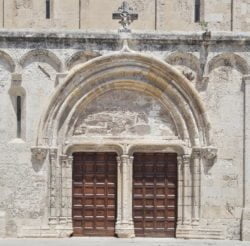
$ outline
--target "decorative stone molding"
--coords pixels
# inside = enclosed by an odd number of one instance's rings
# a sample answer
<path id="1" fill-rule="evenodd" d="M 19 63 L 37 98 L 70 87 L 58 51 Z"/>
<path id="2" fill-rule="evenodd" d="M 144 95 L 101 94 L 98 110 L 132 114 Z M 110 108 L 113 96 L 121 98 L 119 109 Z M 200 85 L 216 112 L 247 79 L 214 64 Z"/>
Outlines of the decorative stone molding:
<path id="1" fill-rule="evenodd" d="M 209 123 L 204 105 L 197 91 L 188 81 L 184 76 L 168 64 L 150 56 L 129 52 L 104 55 L 103 56 L 81 65 L 71 71 L 63 83 L 59 85 L 52 98 L 46 111 L 43 115 L 39 129 L 38 143 L 44 146 L 46 138 L 50 138 L 46 141 L 50 143 L 53 141 L 57 142 L 58 140 L 72 137 L 77 121 L 72 120 L 80 117 L 80 113 L 86 107 L 86 103 L 95 101 L 98 97 L 113 90 L 125 90 L 129 88 L 137 93 L 142 93 L 146 91 L 154 98 L 162 97 L 162 103 L 168 112 L 172 115 L 174 122 L 178 122 L 175 127 L 181 140 L 187 139 L 191 142 L 205 146 L 210 144 Z M 173 86 L 161 88 L 156 86 L 163 80 L 169 80 Z M 65 121 L 56 123 L 53 118 L 63 119 L 66 115 Z M 65 131 L 60 131 L 57 129 L 60 123 Z M 130 74 L 131 66 L 133 66 L 134 71 L 132 75 Z M 103 73 L 109 76 L 103 81 Z M 76 84 L 74 87 L 70 86 L 72 81 Z M 173 90 L 176 85 L 181 90 Z M 73 102 L 72 106 L 64 102 Z M 119 64 L 119 70 L 114 64 Z M 85 81 L 80 78 L 90 78 Z M 86 87 L 81 86 L 86 82 Z M 187 99 L 182 95 L 188 95 Z M 186 100 L 188 100 L 189 104 L 185 104 Z"/>
<path id="2" fill-rule="evenodd" d="M 11 82 L 12 80 L 11 86 L 16 87 L 17 87 L 21 86 L 22 80 L 22 74 L 17 73 L 13 73 L 12 75 Z"/>
<path id="3" fill-rule="evenodd" d="M 202 148 L 201 152 L 202 158 L 206 159 L 207 160 L 212 160 L 216 158 L 217 156 L 218 149 L 212 146 L 208 147 Z"/>
<path id="4" fill-rule="evenodd" d="M 55 87 L 56 87 L 61 84 L 63 83 L 63 81 L 67 75 L 67 73 L 57 73 L 56 76 L 55 83 Z"/>
<path id="5" fill-rule="evenodd" d="M 48 148 L 46 147 L 38 146 L 36 147 L 32 147 L 31 150 L 32 154 L 32 158 L 37 160 L 40 161 L 44 161 L 46 158 L 48 152 Z"/>
<path id="6" fill-rule="evenodd" d="M 57 175 L 56 171 L 57 165 L 57 157 L 58 149 L 56 148 L 51 148 L 49 151 L 50 163 L 50 167 L 49 182 L 50 180 L 49 187 L 50 201 L 49 210 L 50 214 L 49 221 L 49 225 L 56 225 L 58 221 L 57 218 L 57 184 L 56 186 L 57 179 Z"/>
<path id="7" fill-rule="evenodd" d="M 51 159 L 55 160 L 57 157 L 58 149 L 56 148 L 50 148 L 49 151 L 50 159 Z"/>

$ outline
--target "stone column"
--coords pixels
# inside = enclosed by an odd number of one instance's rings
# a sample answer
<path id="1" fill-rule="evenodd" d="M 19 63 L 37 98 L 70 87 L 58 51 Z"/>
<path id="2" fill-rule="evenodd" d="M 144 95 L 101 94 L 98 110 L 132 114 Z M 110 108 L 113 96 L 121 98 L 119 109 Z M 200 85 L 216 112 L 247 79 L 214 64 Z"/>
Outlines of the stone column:
<path id="1" fill-rule="evenodd" d="M 71 156 L 61 156 L 61 204 L 60 223 L 62 224 L 66 224 L 70 226 L 72 225 L 72 169 L 73 157 Z"/>
<path id="2" fill-rule="evenodd" d="M 50 225 L 54 225 L 57 224 L 57 189 L 56 182 L 57 174 L 56 176 L 57 157 L 57 150 L 55 147 L 54 149 L 50 149 L 50 158 L 49 177 L 49 217 L 49 223 Z"/>
<path id="3" fill-rule="evenodd" d="M 200 163 L 201 153 L 200 149 L 193 149 L 192 157 L 193 161 L 192 175 L 193 179 L 192 178 L 193 183 L 192 185 L 193 189 L 192 204 L 192 225 L 199 225 L 200 209 Z"/>
<path id="4" fill-rule="evenodd" d="M 65 180 L 66 178 L 65 182 L 67 183 L 66 191 L 67 201 L 67 215 L 66 213 L 67 219 L 67 224 L 72 227 L 73 226 L 72 223 L 72 189 L 73 179 L 72 175 L 73 163 L 73 156 L 69 156 L 68 158 L 66 175 Z"/>
<path id="5" fill-rule="evenodd" d="M 183 207 L 184 209 L 183 203 L 184 199 L 183 198 L 183 170 L 183 161 L 182 156 L 178 156 L 177 161 L 178 159 L 178 216 L 177 225 L 179 226 L 183 225 Z"/>
<path id="6" fill-rule="evenodd" d="M 184 155 L 183 158 L 183 166 L 184 174 L 183 176 L 184 180 L 183 199 L 184 197 L 183 205 L 184 209 L 183 210 L 183 225 L 190 225 L 191 221 L 191 217 L 192 199 L 192 182 L 191 178 L 190 161 L 190 156 L 188 155 Z"/>
<path id="7" fill-rule="evenodd" d="M 243 80 L 244 86 L 244 93 L 245 91 L 244 98 L 244 135 L 245 133 L 244 140 L 244 169 L 243 173 L 244 177 L 243 179 L 244 183 L 243 185 L 244 197 L 244 204 L 242 222 L 242 240 L 246 241 L 250 241 L 250 75 L 246 75 L 248 76 L 244 76 Z"/>
<path id="8" fill-rule="evenodd" d="M 116 233 L 118 233 L 118 231 L 117 231 L 121 223 L 122 219 L 121 220 L 122 208 L 122 171 L 121 158 L 119 155 L 117 158 L 117 212 L 116 229 Z"/>
<path id="9" fill-rule="evenodd" d="M 123 238 L 127 238 L 134 237 L 134 228 L 132 214 L 132 174 L 133 162 L 133 158 L 127 155 L 122 155 L 118 160 L 118 213 L 116 227 L 116 232 L 117 236 Z"/>
<path id="10" fill-rule="evenodd" d="M 66 194 L 67 190 L 66 178 L 67 166 L 67 160 L 68 160 L 66 155 L 62 155 L 64 156 L 60 156 L 60 172 L 59 170 L 60 176 L 60 224 L 66 224 L 67 220 L 67 208 L 66 206 L 67 202 L 67 198 Z"/>

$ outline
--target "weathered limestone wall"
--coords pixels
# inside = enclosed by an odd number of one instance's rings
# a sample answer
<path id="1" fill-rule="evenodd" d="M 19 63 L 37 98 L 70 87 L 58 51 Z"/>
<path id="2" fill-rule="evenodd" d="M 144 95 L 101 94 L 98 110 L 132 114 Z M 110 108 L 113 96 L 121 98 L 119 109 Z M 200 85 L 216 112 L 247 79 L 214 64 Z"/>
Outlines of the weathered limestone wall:
<path id="1" fill-rule="evenodd" d="M 236 3 L 239 1 L 236 1 L 234 9 L 234 30 L 236 31 L 241 30 L 250 31 L 250 21 L 249 17 L 250 11 L 250 1 L 248 0 L 242 0 L 240 4 Z"/>
<path id="2" fill-rule="evenodd" d="M 112 13 L 118 9 L 123 1 L 119 0 L 51 0 L 51 19 L 45 19 L 45 0 L 0 0 L 0 26 L 6 28 L 40 28 L 45 29 L 49 28 L 64 29 L 103 30 L 117 30 L 119 26 L 118 21 L 112 20 Z M 155 30 L 162 31 L 198 31 L 206 27 L 194 22 L 195 0 L 180 0 L 176 1 L 168 0 L 128 0 L 129 4 L 139 13 L 139 20 L 133 24 L 133 29 L 138 30 L 151 31 Z M 250 4 L 249 0 L 213 0 L 209 1 L 201 0 L 201 22 L 208 22 L 208 28 L 212 31 L 250 31 L 249 18 Z"/>
<path id="3" fill-rule="evenodd" d="M 212 29 L 216 31 L 222 30 L 226 31 L 230 31 L 231 29 L 231 7 L 232 1 L 230 0 L 223 0 L 219 1 L 215 0 L 210 0 L 212 1 L 204 1 L 205 5 L 204 10 L 205 8 L 205 21 L 209 23 L 209 29 Z M 241 5 L 241 1 L 237 1 L 236 5 Z"/>
<path id="4" fill-rule="evenodd" d="M 1 151 L 0 162 L 0 236 L 55 236 L 48 225 L 48 209 L 49 155 L 43 164 L 32 160 L 31 147 L 36 145 L 36 140 L 39 121 L 52 94 L 56 90 L 58 83 L 63 83 L 65 76 L 77 66 L 95 57 L 116 52 L 122 48 L 122 42 L 118 34 L 112 33 L 107 34 L 75 33 L 65 33 L 0 32 L 0 147 Z M 249 74 L 250 68 L 250 37 L 246 34 L 233 35 L 226 33 L 221 34 L 213 33 L 211 38 L 203 39 L 202 33 L 192 34 L 181 33 L 177 35 L 171 34 L 135 34 L 130 37 L 129 47 L 141 54 L 149 54 L 161 60 L 166 61 L 189 79 L 189 83 L 196 89 L 205 106 L 211 126 L 211 136 L 213 145 L 218 148 L 218 155 L 214 163 L 201 163 L 201 207 L 200 226 L 219 229 L 223 232 L 218 237 L 232 239 L 241 239 L 241 222 L 243 209 L 244 129 L 244 87 L 242 86 L 243 76 Z M 21 139 L 16 137 L 16 120 L 15 105 L 10 97 L 18 93 L 25 95 L 24 110 L 25 117 L 24 124 L 24 132 Z M 250 189 L 249 185 L 244 189 Z"/>

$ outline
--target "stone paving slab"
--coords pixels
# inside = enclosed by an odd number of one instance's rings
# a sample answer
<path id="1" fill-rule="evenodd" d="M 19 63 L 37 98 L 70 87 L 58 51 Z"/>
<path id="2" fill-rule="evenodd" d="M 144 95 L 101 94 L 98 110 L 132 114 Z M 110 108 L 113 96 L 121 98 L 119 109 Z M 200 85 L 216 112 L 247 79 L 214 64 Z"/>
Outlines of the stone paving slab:
<path id="1" fill-rule="evenodd" d="M 188 240 L 166 239 L 151 238 L 143 239 L 145 238 L 128 239 L 106 238 L 71 238 L 69 239 L 0 239 L 0 246 L 250 246 L 250 242 L 232 241 L 225 241 L 197 240 Z"/>

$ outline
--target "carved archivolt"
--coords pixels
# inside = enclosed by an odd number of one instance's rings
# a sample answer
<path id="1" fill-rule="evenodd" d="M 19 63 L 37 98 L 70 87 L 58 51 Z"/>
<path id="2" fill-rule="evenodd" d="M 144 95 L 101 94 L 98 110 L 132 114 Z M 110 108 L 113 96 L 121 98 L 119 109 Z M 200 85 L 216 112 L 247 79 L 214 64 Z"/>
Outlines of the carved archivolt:
<path id="1" fill-rule="evenodd" d="M 153 98 L 165 109 L 165 113 L 169 115 L 179 138 L 191 146 L 210 146 L 209 124 L 204 106 L 196 90 L 183 75 L 166 63 L 152 57 L 135 53 L 117 53 L 119 54 L 106 55 L 89 62 L 74 69 L 60 86 L 54 94 L 42 117 L 40 124 L 37 142 L 40 145 L 56 145 L 67 142 L 71 136 L 79 134 L 84 134 L 84 128 L 90 128 L 91 118 L 100 117 L 97 112 L 95 116 L 91 115 L 86 115 L 85 122 L 73 131 L 72 126 L 76 125 L 83 112 L 93 101 L 98 100 L 101 96 L 116 90 L 121 91 L 129 91 L 146 95 Z M 141 115 L 136 115 L 136 112 L 124 112 L 135 122 L 129 124 L 136 124 L 136 119 L 145 123 L 148 119 Z M 108 127 L 104 125 L 102 126 L 108 133 Z M 130 125 L 130 129 L 134 126 Z"/>

